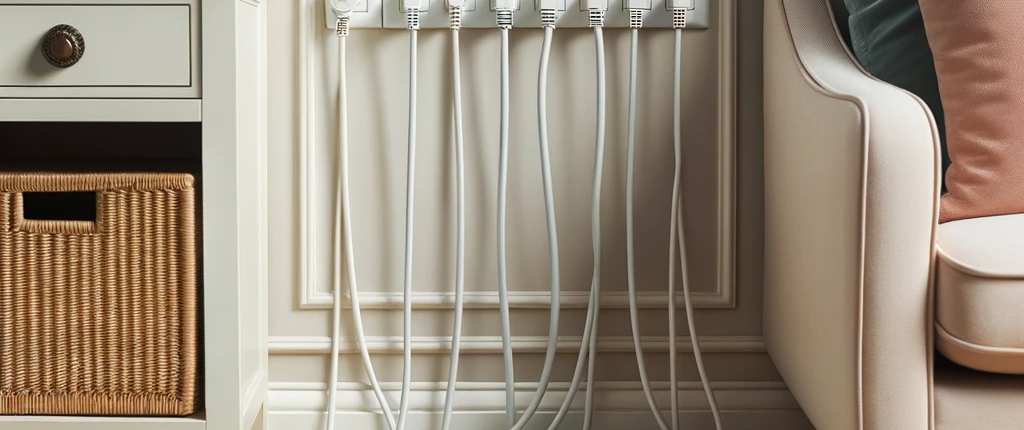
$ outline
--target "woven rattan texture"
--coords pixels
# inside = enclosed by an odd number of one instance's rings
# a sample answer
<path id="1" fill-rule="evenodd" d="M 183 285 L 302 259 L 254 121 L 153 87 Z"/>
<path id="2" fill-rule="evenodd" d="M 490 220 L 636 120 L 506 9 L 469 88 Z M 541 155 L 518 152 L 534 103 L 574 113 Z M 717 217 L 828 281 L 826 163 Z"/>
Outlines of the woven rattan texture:
<path id="1" fill-rule="evenodd" d="M 183 174 L 0 174 L 0 414 L 91 415 L 188 415 L 195 411 L 197 390 L 195 201 L 192 176 Z M 23 220 L 22 192 L 97 191 L 97 222 Z"/>

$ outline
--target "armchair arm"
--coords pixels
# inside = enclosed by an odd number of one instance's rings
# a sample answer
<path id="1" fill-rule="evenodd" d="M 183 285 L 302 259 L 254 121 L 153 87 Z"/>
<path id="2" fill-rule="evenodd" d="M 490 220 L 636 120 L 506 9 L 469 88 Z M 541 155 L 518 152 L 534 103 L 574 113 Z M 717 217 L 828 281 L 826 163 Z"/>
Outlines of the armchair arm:
<path id="1" fill-rule="evenodd" d="M 827 0 L 769 0 L 765 2 L 764 55 L 765 179 L 765 262 L 764 331 L 769 353 L 799 403 L 817 428 L 825 430 L 852 429 L 929 430 L 931 419 L 931 272 L 940 175 L 938 140 L 930 110 L 916 96 L 871 77 L 856 64 L 836 32 Z"/>

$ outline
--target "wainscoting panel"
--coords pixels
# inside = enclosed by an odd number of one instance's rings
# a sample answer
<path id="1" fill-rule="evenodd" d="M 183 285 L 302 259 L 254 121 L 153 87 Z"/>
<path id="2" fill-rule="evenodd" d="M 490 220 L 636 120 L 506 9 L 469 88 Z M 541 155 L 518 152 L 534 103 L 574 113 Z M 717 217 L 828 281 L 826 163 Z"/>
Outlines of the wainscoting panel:
<path id="1" fill-rule="evenodd" d="M 812 429 L 767 355 L 761 333 L 763 186 L 761 36 L 762 7 L 758 1 L 715 0 L 709 30 L 689 30 L 684 34 L 683 107 L 684 210 L 688 259 L 699 341 L 728 429 L 795 430 Z M 268 430 L 318 430 L 324 428 L 334 287 L 342 288 L 342 331 L 339 360 L 338 429 L 384 430 L 381 412 L 366 385 L 366 375 L 356 348 L 347 283 L 335 280 L 333 231 L 337 167 L 337 39 L 322 27 L 322 6 L 315 0 L 270 2 L 270 56 L 290 60 L 269 65 L 270 312 Z M 349 124 L 355 258 L 360 302 L 373 363 L 389 398 L 397 405 L 402 369 L 402 334 L 408 35 L 404 30 L 354 30 L 348 41 Z M 431 30 L 419 33 L 419 139 L 413 275 L 413 382 L 409 430 L 438 429 L 451 350 L 455 271 L 455 191 L 449 33 Z M 462 30 L 467 193 L 467 261 L 464 334 L 457 390 L 455 430 L 486 430 L 502 427 L 504 405 L 495 236 L 498 121 L 497 34 L 492 30 Z M 643 348 L 660 407 L 668 414 L 668 306 L 676 304 L 680 404 L 686 429 L 715 428 L 696 370 L 681 297 L 668 297 L 669 203 L 674 155 L 672 141 L 672 31 L 649 30 L 641 33 L 636 192 L 636 276 Z M 579 349 L 593 271 L 590 201 L 594 153 L 594 42 L 591 30 L 559 29 L 554 40 L 549 103 L 551 150 L 561 254 L 561 319 L 553 382 L 530 429 L 544 429 L 567 392 Z M 542 32 L 516 27 L 511 34 L 512 126 L 509 166 L 508 257 L 516 388 L 521 409 L 531 400 L 544 358 L 551 300 L 537 142 L 536 79 Z M 625 227 L 626 125 L 629 31 L 608 29 L 605 34 L 608 75 L 607 145 L 602 202 L 601 316 L 594 387 L 597 401 L 595 430 L 657 429 L 639 384 L 628 313 Z M 582 391 L 562 428 L 579 429 L 582 419 Z M 309 40 L 318 59 L 312 79 L 300 65 Z M 301 24 L 309 10 L 316 10 L 316 33 Z M 306 99 L 305 85 L 313 86 L 312 99 Z"/>

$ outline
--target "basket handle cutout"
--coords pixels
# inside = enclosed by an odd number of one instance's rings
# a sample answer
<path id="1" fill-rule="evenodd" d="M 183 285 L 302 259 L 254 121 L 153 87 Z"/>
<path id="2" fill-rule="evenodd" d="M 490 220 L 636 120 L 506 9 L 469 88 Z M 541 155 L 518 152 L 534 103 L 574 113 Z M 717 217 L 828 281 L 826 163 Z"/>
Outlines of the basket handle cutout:
<path id="1" fill-rule="evenodd" d="M 18 230 L 40 233 L 67 234 L 86 234 L 96 232 L 99 218 L 98 211 L 98 193 L 93 191 L 73 191 L 69 192 L 23 192 L 15 197 L 15 212 L 16 226 Z"/>
<path id="2" fill-rule="evenodd" d="M 23 197 L 23 219 L 28 220 L 73 221 L 85 221 L 96 222 L 97 196 L 95 192 L 24 192 Z"/>

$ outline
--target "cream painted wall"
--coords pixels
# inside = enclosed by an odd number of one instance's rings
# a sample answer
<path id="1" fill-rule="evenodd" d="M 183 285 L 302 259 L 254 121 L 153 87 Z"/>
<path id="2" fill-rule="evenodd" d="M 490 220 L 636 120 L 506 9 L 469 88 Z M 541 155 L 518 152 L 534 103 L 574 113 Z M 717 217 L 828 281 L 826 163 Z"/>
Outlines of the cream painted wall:
<path id="1" fill-rule="evenodd" d="M 761 3 L 741 0 L 736 8 L 735 201 L 734 244 L 719 242 L 718 148 L 723 139 L 718 130 L 719 47 L 717 1 L 711 30 L 685 32 L 684 98 L 686 219 L 693 291 L 714 295 L 720 287 L 716 267 L 720 249 L 735 249 L 734 303 L 717 302 L 697 311 L 697 329 L 707 348 L 704 361 L 736 428 L 756 422 L 759 428 L 810 428 L 778 375 L 761 342 L 762 215 Z M 299 8 L 296 1 L 270 2 L 269 86 L 270 264 L 270 428 L 315 428 L 327 376 L 330 311 L 304 302 L 300 291 L 299 198 Z M 361 292 L 401 293 L 405 184 L 408 39 L 405 31 L 355 30 L 349 40 L 350 125 L 356 258 Z M 562 255 L 563 289 L 582 293 L 589 289 L 592 264 L 589 209 L 594 150 L 594 42 L 590 30 L 557 30 L 550 79 L 551 141 Z M 451 140 L 449 41 L 446 30 L 421 31 L 416 233 L 414 289 L 425 297 L 454 289 L 454 182 Z M 667 282 L 667 233 L 672 170 L 672 32 L 644 31 L 642 39 L 637 181 L 638 289 L 663 298 Z M 496 31 L 464 30 L 462 52 L 466 123 L 469 233 L 467 291 L 491 293 L 496 289 L 494 229 L 497 153 L 498 39 Z M 512 134 L 509 199 L 509 284 L 515 291 L 547 291 L 547 259 L 536 133 L 536 79 L 541 33 L 533 29 L 514 29 L 512 40 Z M 624 205 L 628 31 L 611 29 L 606 33 L 609 99 L 602 221 L 604 289 L 612 295 L 626 291 Z M 599 403 L 610 423 L 627 416 L 633 428 L 646 428 L 646 405 L 614 393 L 638 393 L 636 364 L 629 341 L 628 311 L 611 303 L 601 314 L 598 380 Z M 466 389 L 482 392 L 462 395 L 459 407 L 470 416 L 500 419 L 500 411 L 487 402 L 502 381 L 499 328 L 496 308 L 467 310 L 464 336 L 476 336 L 462 359 L 459 380 L 482 383 Z M 336 38 L 324 29 L 317 72 L 320 176 L 321 259 L 328 270 L 336 139 Z M 422 348 L 415 351 L 412 380 L 417 382 L 419 409 L 429 410 L 444 401 L 435 382 L 447 380 L 448 355 L 442 337 L 452 335 L 450 306 L 429 306 L 414 311 L 414 334 Z M 542 364 L 549 311 L 535 306 L 512 310 L 516 346 L 516 380 L 523 382 L 523 407 Z M 381 305 L 363 312 L 368 334 L 379 340 L 374 360 L 379 377 L 393 389 L 401 374 L 401 307 Z M 653 380 L 667 381 L 667 318 L 665 309 L 648 308 L 642 314 L 643 334 L 648 337 L 647 362 Z M 556 381 L 567 382 L 571 376 L 586 309 L 580 306 L 564 310 L 560 333 L 567 338 L 556 363 Z M 684 392 L 681 402 L 702 429 L 710 423 L 687 342 L 680 342 L 680 369 Z M 357 423 L 377 423 L 371 398 L 358 392 L 339 406 Z M 342 347 L 340 381 L 366 381 L 358 355 Z M 330 270 L 319 271 L 320 290 L 330 291 Z M 350 311 L 342 312 L 347 339 L 351 339 Z M 688 334 L 680 308 L 679 335 Z M 662 381 L 658 396 L 667 393 Z"/>

